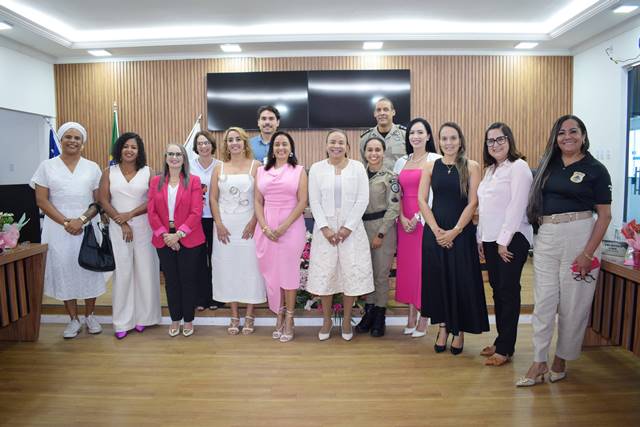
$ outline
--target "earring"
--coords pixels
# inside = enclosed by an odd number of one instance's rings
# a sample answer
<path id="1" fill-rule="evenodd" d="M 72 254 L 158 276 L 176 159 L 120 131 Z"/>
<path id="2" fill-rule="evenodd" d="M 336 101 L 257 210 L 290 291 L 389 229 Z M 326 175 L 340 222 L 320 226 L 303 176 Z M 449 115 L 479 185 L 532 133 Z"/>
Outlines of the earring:
<path id="1" fill-rule="evenodd" d="M 289 157 L 291 158 L 295 157 L 294 156 L 293 152 L 290 152 Z"/>

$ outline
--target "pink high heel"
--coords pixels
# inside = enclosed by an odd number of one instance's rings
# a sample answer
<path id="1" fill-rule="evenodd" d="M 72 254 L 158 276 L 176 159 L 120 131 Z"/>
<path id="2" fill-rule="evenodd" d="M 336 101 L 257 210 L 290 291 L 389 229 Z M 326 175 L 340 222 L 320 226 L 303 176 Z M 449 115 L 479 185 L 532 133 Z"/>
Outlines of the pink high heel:
<path id="1" fill-rule="evenodd" d="M 145 326 L 141 325 L 136 325 L 135 328 L 136 331 L 140 333 L 141 333 L 145 330 Z"/>

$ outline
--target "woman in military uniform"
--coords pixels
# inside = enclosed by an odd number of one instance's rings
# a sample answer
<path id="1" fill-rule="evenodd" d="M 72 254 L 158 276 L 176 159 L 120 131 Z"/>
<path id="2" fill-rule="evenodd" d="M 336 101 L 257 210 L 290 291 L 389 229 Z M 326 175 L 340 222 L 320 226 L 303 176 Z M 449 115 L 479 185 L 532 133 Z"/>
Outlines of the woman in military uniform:
<path id="1" fill-rule="evenodd" d="M 366 296 L 365 313 L 361 321 L 356 328 L 358 332 L 363 333 L 370 332 L 373 337 L 382 337 L 385 332 L 385 316 L 389 290 L 389 274 L 396 247 L 396 233 L 395 224 L 399 211 L 399 188 L 396 175 L 382 166 L 386 147 L 383 139 L 378 137 L 372 137 L 365 142 L 364 149 L 369 181 L 369 201 L 366 211 L 362 218 L 370 243 L 375 291 Z"/>

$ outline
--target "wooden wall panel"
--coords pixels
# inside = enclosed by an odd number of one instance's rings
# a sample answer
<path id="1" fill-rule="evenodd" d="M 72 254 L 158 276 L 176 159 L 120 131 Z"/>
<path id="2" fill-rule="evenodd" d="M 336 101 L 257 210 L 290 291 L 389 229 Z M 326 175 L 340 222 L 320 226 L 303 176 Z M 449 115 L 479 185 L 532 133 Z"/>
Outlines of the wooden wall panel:
<path id="1" fill-rule="evenodd" d="M 351 57 L 268 58 L 236 58 L 121 62 L 82 64 L 61 64 L 55 66 L 56 94 L 58 123 L 73 120 L 85 125 L 89 134 L 85 155 L 103 166 L 107 164 L 111 130 L 111 108 L 114 101 L 119 105 L 120 131 L 137 131 L 147 144 L 149 164 L 156 169 L 160 168 L 163 149 L 168 142 L 184 142 L 197 116 L 203 114 L 203 126 L 206 126 L 206 73 L 223 72 L 355 69 L 410 69 L 412 89 L 411 103 L 412 117 L 426 117 L 436 132 L 439 125 L 445 121 L 456 121 L 461 125 L 468 142 L 469 157 L 481 161 L 483 131 L 492 121 L 504 121 L 512 127 L 520 150 L 528 157 L 531 166 L 535 166 L 544 148 L 551 126 L 556 118 L 571 111 L 572 89 L 572 57 L 508 56 L 359 56 Z M 291 132 L 297 143 L 300 161 L 307 166 L 324 156 L 323 144 L 325 132 L 317 130 Z M 348 130 L 351 142 L 357 141 L 360 130 Z M 352 144 L 352 154 L 358 157 L 356 144 Z M 221 132 L 215 132 L 217 139 L 221 139 Z"/>

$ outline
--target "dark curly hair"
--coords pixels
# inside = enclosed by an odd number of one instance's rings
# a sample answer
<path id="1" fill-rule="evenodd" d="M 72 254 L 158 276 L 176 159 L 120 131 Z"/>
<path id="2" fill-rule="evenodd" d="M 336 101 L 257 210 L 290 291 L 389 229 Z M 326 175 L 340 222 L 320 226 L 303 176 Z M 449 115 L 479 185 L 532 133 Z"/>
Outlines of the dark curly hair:
<path id="1" fill-rule="evenodd" d="M 210 143 L 212 147 L 212 155 L 215 155 L 217 147 L 216 140 L 214 136 L 210 133 L 206 131 L 200 131 L 195 134 L 193 141 L 192 147 L 193 151 L 197 154 L 199 154 L 197 150 L 197 140 L 199 136 L 204 136 Z"/>
<path id="2" fill-rule="evenodd" d="M 286 137 L 290 145 L 291 149 L 292 156 L 287 158 L 287 163 L 293 167 L 295 167 L 298 163 L 297 157 L 295 151 L 295 146 L 294 141 L 291 135 L 286 132 L 282 131 L 276 131 L 272 136 L 270 140 L 268 152 L 267 157 L 267 162 L 264 167 L 265 170 L 268 170 L 274 166 L 276 162 L 273 146 L 276 137 L 282 135 Z"/>
<path id="3" fill-rule="evenodd" d="M 138 149 L 138 154 L 135 162 L 136 170 L 140 170 L 142 168 L 147 165 L 146 154 L 142 138 L 137 133 L 131 132 L 125 132 L 117 139 L 113 147 L 111 155 L 113 160 L 116 164 L 120 164 L 122 161 L 122 150 L 126 142 L 131 139 L 135 139 Z"/>

